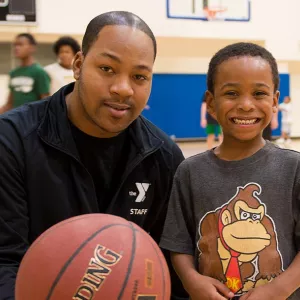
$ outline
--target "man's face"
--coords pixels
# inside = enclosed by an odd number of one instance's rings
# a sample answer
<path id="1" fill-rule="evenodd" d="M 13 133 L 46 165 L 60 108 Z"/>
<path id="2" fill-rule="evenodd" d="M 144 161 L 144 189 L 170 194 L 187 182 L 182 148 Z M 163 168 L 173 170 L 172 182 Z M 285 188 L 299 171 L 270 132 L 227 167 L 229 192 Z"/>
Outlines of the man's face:
<path id="1" fill-rule="evenodd" d="M 33 54 L 35 50 L 35 46 L 31 44 L 29 40 L 25 37 L 17 37 L 13 45 L 14 47 L 14 54 L 16 58 L 21 59 L 27 58 Z"/>
<path id="2" fill-rule="evenodd" d="M 74 63 L 74 74 L 75 78 L 78 82 L 77 86 L 78 90 L 80 111 L 79 117 L 83 119 L 80 126 L 85 132 L 98 137 L 110 137 L 115 136 L 127 128 L 140 114 L 144 108 L 150 95 L 152 80 L 152 72 L 154 61 L 154 50 L 153 43 L 150 37 L 140 30 L 126 26 L 114 26 L 105 26 L 99 34 L 97 39 L 91 47 L 85 58 L 81 53 L 76 55 Z"/>

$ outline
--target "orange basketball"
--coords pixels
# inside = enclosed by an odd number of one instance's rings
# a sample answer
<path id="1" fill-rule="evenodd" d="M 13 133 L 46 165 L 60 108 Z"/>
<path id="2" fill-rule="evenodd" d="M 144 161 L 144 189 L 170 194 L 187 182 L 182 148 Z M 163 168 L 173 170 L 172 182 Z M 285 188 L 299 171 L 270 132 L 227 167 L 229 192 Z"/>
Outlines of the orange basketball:
<path id="1" fill-rule="evenodd" d="M 71 218 L 55 225 L 43 233 L 31 246 L 22 260 L 16 280 L 16 300 L 66 300 L 70 299 L 77 300 L 112 300 L 116 299 L 133 300 L 170 300 L 170 280 L 168 268 L 163 255 L 154 240 L 142 229 L 136 225 L 122 218 L 105 214 L 89 214 Z"/>

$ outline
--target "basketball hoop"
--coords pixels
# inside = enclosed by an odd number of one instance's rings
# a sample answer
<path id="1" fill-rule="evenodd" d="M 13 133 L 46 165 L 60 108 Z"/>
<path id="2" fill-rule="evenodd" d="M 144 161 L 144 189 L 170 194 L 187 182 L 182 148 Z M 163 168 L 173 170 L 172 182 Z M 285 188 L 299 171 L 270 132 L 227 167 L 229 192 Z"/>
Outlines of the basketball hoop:
<path id="1" fill-rule="evenodd" d="M 228 9 L 224 7 L 206 7 L 204 10 L 204 12 L 207 18 L 207 20 L 211 21 L 216 20 L 220 20 L 225 19 L 222 17 L 222 13 L 223 13 Z"/>

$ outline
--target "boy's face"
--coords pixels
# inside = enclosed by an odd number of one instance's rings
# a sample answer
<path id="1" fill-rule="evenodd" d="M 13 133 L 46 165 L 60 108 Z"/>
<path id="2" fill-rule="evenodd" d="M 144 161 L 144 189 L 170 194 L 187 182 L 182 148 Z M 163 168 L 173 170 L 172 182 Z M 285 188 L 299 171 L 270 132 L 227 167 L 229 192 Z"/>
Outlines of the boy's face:
<path id="1" fill-rule="evenodd" d="M 207 91 L 206 95 L 208 110 L 218 121 L 222 127 L 224 137 L 229 136 L 238 140 L 245 141 L 249 141 L 261 136 L 264 128 L 271 122 L 272 116 L 277 110 L 279 92 L 274 93 L 274 86 L 271 68 L 268 62 L 259 57 L 252 57 L 246 56 L 244 57 L 232 58 L 224 62 L 219 65 L 216 73 L 214 89 L 214 95 Z"/>
<path id="2" fill-rule="evenodd" d="M 287 95 L 284 99 L 284 103 L 289 103 L 290 101 L 290 97 L 287 97 Z"/>
<path id="3" fill-rule="evenodd" d="M 32 55 L 34 55 L 33 54 L 35 50 L 35 45 L 32 45 L 28 39 L 28 38 L 22 36 L 16 38 L 13 45 L 14 47 L 14 53 L 16 58 L 20 59 L 24 59 Z"/>
<path id="4" fill-rule="evenodd" d="M 72 64 L 75 54 L 72 49 L 71 46 L 67 45 L 64 45 L 59 48 L 58 54 L 57 56 L 59 60 L 61 65 L 66 68 L 68 68 L 72 67 Z"/>

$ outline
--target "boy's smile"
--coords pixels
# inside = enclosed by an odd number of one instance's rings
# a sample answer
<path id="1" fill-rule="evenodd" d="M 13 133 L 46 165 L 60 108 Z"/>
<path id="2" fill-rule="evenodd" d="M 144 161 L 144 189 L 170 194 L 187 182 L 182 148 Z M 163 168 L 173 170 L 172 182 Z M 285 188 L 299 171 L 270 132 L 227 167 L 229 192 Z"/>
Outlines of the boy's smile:
<path id="1" fill-rule="evenodd" d="M 250 126 L 258 123 L 262 119 L 258 118 L 254 118 L 256 117 L 251 118 L 247 117 L 249 118 L 241 117 L 233 117 L 235 118 L 231 118 L 231 121 L 235 124 L 237 124 L 243 126 Z"/>

